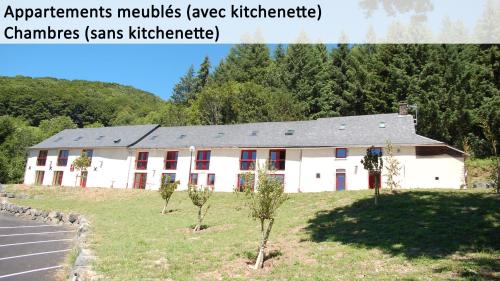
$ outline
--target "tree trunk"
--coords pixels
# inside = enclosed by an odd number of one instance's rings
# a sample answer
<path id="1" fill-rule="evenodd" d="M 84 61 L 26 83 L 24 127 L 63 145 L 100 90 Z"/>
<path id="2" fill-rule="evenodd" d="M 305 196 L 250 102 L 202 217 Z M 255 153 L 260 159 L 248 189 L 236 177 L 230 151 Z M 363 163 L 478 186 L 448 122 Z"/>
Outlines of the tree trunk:
<path id="1" fill-rule="evenodd" d="M 202 218 L 202 207 L 199 207 L 198 212 L 198 222 L 194 229 L 195 232 L 201 230 Z"/>
<path id="2" fill-rule="evenodd" d="M 374 178 L 375 184 L 375 203 L 376 207 L 378 205 L 379 189 L 378 175 L 375 175 L 375 180 Z"/>
<path id="3" fill-rule="evenodd" d="M 167 206 L 169 201 L 169 199 L 166 199 L 165 202 L 164 209 L 163 207 L 162 214 L 165 214 L 167 210 Z"/>
<path id="4" fill-rule="evenodd" d="M 263 268 L 263 265 L 265 257 L 265 248 L 275 219 L 271 219 L 265 231 L 264 230 L 265 223 L 263 219 L 261 219 L 261 241 L 257 258 L 254 268 L 255 269 Z"/>

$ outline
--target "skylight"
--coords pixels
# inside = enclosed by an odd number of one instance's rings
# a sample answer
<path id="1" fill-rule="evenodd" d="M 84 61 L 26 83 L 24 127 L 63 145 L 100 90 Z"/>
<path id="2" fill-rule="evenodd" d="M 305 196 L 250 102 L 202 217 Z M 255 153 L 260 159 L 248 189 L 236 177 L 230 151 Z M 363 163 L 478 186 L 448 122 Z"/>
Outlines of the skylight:
<path id="1" fill-rule="evenodd" d="M 295 130 L 287 130 L 285 133 L 286 136 L 289 136 L 294 135 Z"/>
<path id="2" fill-rule="evenodd" d="M 55 141 L 54 139 L 54 142 L 58 142 L 63 139 L 62 137 L 58 137 Z"/>
<path id="3" fill-rule="evenodd" d="M 178 138 L 179 139 L 183 139 L 187 136 L 185 134 L 181 134 Z"/>
<path id="4" fill-rule="evenodd" d="M 341 124 L 339 128 L 339 130 L 345 130 L 346 128 L 346 124 Z"/>
<path id="5" fill-rule="evenodd" d="M 151 140 L 155 140 L 158 136 L 159 135 L 154 135 L 149 139 Z"/>
<path id="6" fill-rule="evenodd" d="M 80 136 L 76 138 L 75 137 L 74 141 L 78 141 L 82 139 L 83 137 Z"/>
<path id="7" fill-rule="evenodd" d="M 117 139 L 113 141 L 115 144 L 116 144 L 121 142 L 121 138 L 119 139 Z"/>
<path id="8" fill-rule="evenodd" d="M 251 132 L 251 136 L 257 136 L 258 132 L 258 131 L 255 130 Z"/>
<path id="9" fill-rule="evenodd" d="M 379 128 L 385 128 L 386 126 L 385 122 L 380 122 L 379 124 Z"/>
<path id="10" fill-rule="evenodd" d="M 100 136 L 96 139 L 98 140 L 102 140 L 105 136 Z"/>
<path id="11" fill-rule="evenodd" d="M 217 138 L 221 138 L 225 135 L 224 134 L 223 132 L 219 132 L 216 137 Z"/>

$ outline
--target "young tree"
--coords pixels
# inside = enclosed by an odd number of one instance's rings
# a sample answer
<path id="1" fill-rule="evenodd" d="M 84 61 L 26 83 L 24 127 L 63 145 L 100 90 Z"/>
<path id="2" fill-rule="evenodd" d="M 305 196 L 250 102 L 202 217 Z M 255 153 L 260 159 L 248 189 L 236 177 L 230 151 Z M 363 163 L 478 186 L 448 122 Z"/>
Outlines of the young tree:
<path id="1" fill-rule="evenodd" d="M 75 170 L 80 172 L 80 178 L 83 174 L 83 172 L 87 171 L 87 169 L 91 164 L 91 160 L 86 154 L 82 153 L 81 156 L 74 160 L 72 164 Z"/>
<path id="2" fill-rule="evenodd" d="M 203 208 L 211 196 L 213 192 L 211 188 L 207 187 L 198 186 L 192 185 L 188 185 L 188 194 L 193 204 L 198 207 L 198 220 L 196 226 L 194 227 L 194 231 L 200 231 L 202 226 L 203 219 L 204 219 L 211 205 L 208 205 L 205 209 L 204 215 L 203 213 Z"/>
<path id="3" fill-rule="evenodd" d="M 257 172 L 258 176 L 257 182 L 256 191 L 250 188 L 246 189 L 247 206 L 249 207 L 251 213 L 251 217 L 260 222 L 261 238 L 257 258 L 254 269 L 262 268 L 265 255 L 265 249 L 276 215 L 277 209 L 287 200 L 287 196 L 284 192 L 283 184 L 276 177 L 272 177 L 267 169 L 263 168 L 259 168 Z"/>
<path id="4" fill-rule="evenodd" d="M 386 179 L 387 177 L 386 183 L 389 188 L 392 193 L 395 189 L 400 188 L 399 181 L 396 179 L 400 176 L 401 166 L 399 161 L 394 155 L 394 149 L 391 142 L 389 141 L 388 141 L 385 148 L 386 154 L 385 160 L 386 164 L 386 175 L 385 173 Z"/>
<path id="5" fill-rule="evenodd" d="M 366 154 L 361 162 L 364 167 L 364 169 L 368 171 L 370 175 L 374 175 L 375 202 L 375 205 L 378 205 L 378 201 L 380 185 L 380 177 L 383 166 L 382 151 L 376 151 L 374 146 L 367 149 Z"/>
<path id="6" fill-rule="evenodd" d="M 162 178 L 161 186 L 160 187 L 159 192 L 163 200 L 165 200 L 165 204 L 163 210 L 162 209 L 162 214 L 166 214 L 167 206 L 172 195 L 177 188 L 179 184 L 179 181 L 175 181 L 173 180 L 168 176 Z"/>
<path id="7" fill-rule="evenodd" d="M 493 155 L 493 162 L 490 173 L 490 176 L 489 176 L 492 181 L 494 185 L 494 187 L 497 193 L 500 193 L 500 157 L 498 156 L 497 149 L 497 141 L 495 136 L 487 119 L 483 117 L 481 124 L 484 134 L 486 138 L 490 143 L 492 147 Z"/>

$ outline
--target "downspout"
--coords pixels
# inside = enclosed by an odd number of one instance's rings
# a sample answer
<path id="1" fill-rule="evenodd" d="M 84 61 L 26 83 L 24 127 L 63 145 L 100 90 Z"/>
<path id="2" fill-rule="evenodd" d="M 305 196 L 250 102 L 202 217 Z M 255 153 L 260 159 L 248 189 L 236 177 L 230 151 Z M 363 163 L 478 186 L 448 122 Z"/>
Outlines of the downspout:
<path id="1" fill-rule="evenodd" d="M 299 176 L 298 191 L 300 194 L 301 190 L 301 182 L 302 166 L 303 151 L 304 150 L 300 149 L 300 154 L 299 171 Z"/>
<path id="2" fill-rule="evenodd" d="M 131 169 L 131 165 L 132 149 L 128 148 L 127 150 L 129 154 L 128 157 L 129 164 L 128 169 L 127 175 L 126 188 L 127 189 L 129 185 L 129 181 L 131 176 L 130 173 Z"/>

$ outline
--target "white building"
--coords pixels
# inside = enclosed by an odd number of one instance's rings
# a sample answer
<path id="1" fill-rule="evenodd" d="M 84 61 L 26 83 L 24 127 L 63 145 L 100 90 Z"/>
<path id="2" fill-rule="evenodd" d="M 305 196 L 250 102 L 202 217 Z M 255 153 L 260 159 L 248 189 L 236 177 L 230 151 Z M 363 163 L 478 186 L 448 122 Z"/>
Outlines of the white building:
<path id="1" fill-rule="evenodd" d="M 412 115 L 380 114 L 372 115 L 319 119 L 309 121 L 257 123 L 230 125 L 172 127 L 161 127 L 157 125 L 131 126 L 66 130 L 30 148 L 26 167 L 25 184 L 125 188 L 158 189 L 165 175 L 180 181 L 180 188 L 185 189 L 191 176 L 191 183 L 201 185 L 212 185 L 216 191 L 230 192 L 237 188 L 245 186 L 243 175 L 253 171 L 256 166 L 270 165 L 275 169 L 273 175 L 283 180 L 286 192 L 311 192 L 368 189 L 373 179 L 360 162 L 369 147 L 375 146 L 377 151 L 383 151 L 388 140 L 393 144 L 395 157 L 401 162 L 400 185 L 405 188 L 460 188 L 464 183 L 464 156 L 463 152 L 437 141 L 416 134 Z M 92 158 L 91 166 L 83 174 L 73 169 L 72 162 L 83 152 Z"/>

